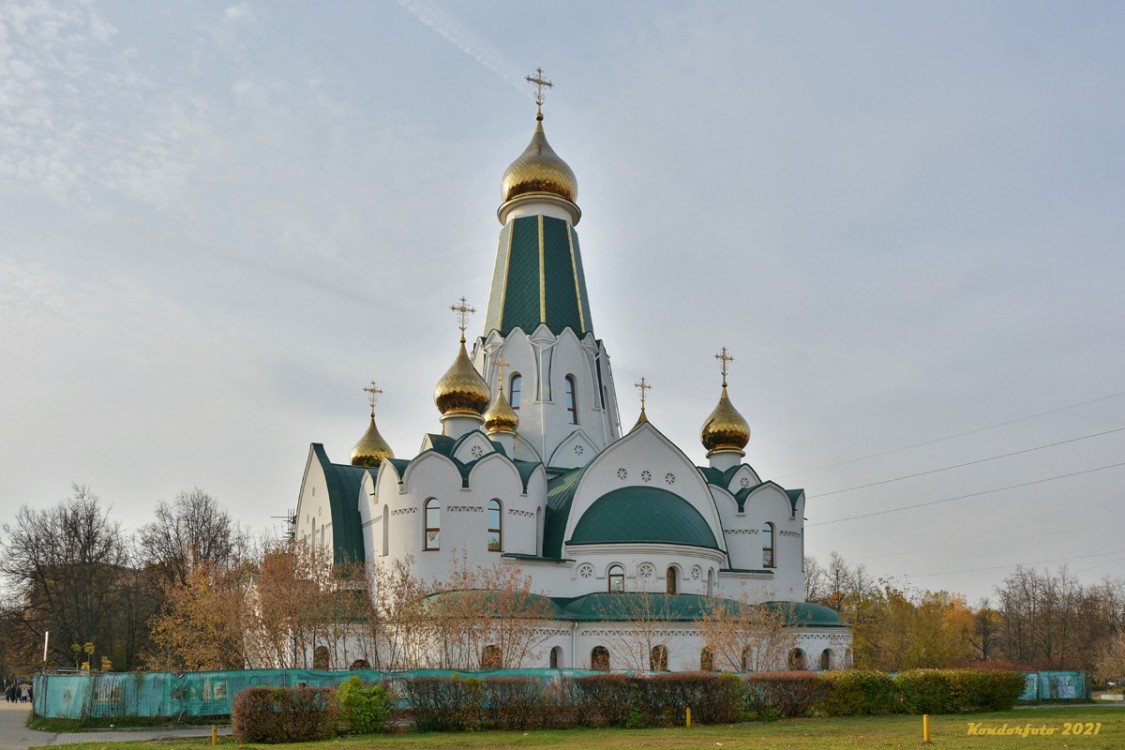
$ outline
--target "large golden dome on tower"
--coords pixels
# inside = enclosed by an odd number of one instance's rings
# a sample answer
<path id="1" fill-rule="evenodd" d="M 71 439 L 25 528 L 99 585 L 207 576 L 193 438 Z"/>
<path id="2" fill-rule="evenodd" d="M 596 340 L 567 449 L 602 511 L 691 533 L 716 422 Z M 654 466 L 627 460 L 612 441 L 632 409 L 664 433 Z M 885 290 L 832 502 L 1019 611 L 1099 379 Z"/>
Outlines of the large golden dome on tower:
<path id="1" fill-rule="evenodd" d="M 352 450 L 350 463 L 357 466 L 376 467 L 385 459 L 393 458 L 394 454 L 389 445 L 378 431 L 373 414 L 372 414 L 368 428 Z"/>
<path id="2" fill-rule="evenodd" d="M 735 408 L 728 397 L 726 385 L 724 383 L 719 402 L 701 428 L 700 437 L 702 443 L 709 453 L 724 452 L 737 452 L 742 453 L 750 438 L 750 428 L 748 422 Z"/>
<path id="3" fill-rule="evenodd" d="M 463 337 L 458 354 L 453 364 L 438 382 L 434 394 L 434 401 L 443 416 L 462 416 L 479 417 L 489 406 L 491 395 L 487 384 L 473 366 L 468 356 Z"/>
<path id="4" fill-rule="evenodd" d="M 546 193 L 556 195 L 574 203 L 577 198 L 577 181 L 573 171 L 553 150 L 546 139 L 541 114 L 537 116 L 536 129 L 529 144 L 525 150 L 505 171 L 502 180 L 502 200 L 506 202 L 521 195 L 532 193 Z"/>

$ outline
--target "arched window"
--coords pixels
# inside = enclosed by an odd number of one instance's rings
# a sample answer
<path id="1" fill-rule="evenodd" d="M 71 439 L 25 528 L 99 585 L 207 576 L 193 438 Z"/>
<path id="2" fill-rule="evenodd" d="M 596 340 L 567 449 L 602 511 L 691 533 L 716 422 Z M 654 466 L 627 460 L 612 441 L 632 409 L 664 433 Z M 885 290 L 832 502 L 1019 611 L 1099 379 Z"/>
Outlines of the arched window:
<path id="1" fill-rule="evenodd" d="M 714 569 L 709 569 L 708 571 L 706 584 L 707 588 L 707 596 L 714 596 L 714 584 L 715 578 Z"/>
<path id="2" fill-rule="evenodd" d="M 313 657 L 313 669 L 318 670 L 328 670 L 330 666 L 330 652 L 327 646 L 315 646 Z"/>
<path id="3" fill-rule="evenodd" d="M 489 501 L 488 508 L 488 533 L 487 542 L 489 551 L 496 552 L 502 551 L 502 506 L 500 500 L 494 499 Z"/>
<path id="4" fill-rule="evenodd" d="M 771 568 L 775 567 L 774 528 L 772 523 L 768 522 L 763 525 L 761 532 L 762 538 L 762 565 L 766 568 Z"/>
<path id="5" fill-rule="evenodd" d="M 430 498 L 425 502 L 424 509 L 425 532 L 424 545 L 424 550 L 435 550 L 439 549 L 440 535 L 440 504 L 436 499 Z"/>
<path id="6" fill-rule="evenodd" d="M 625 572 L 623 566 L 618 564 L 614 564 L 609 567 L 607 572 L 608 584 L 608 589 L 610 593 L 624 592 L 625 588 Z"/>
<path id="7" fill-rule="evenodd" d="M 557 646 L 551 649 L 549 659 L 549 669 L 560 669 L 562 651 L 561 647 Z"/>
<path id="8" fill-rule="evenodd" d="M 701 650 L 700 657 L 700 670 L 704 672 L 709 672 L 714 671 L 714 658 L 713 653 L 709 648 L 705 647 Z"/>
<path id="9" fill-rule="evenodd" d="M 740 662 L 740 672 L 751 672 L 753 667 L 752 660 L 752 652 L 751 647 L 748 645 L 742 648 Z"/>
<path id="10" fill-rule="evenodd" d="M 509 398 L 509 403 L 513 410 L 518 412 L 520 407 L 522 388 L 522 377 L 519 373 L 515 373 L 510 377 Z"/>
<path id="11" fill-rule="evenodd" d="M 820 657 L 819 669 L 822 671 L 827 671 L 831 670 L 832 657 L 832 653 L 830 649 L 824 649 Z"/>
<path id="12" fill-rule="evenodd" d="M 678 575 L 677 570 L 674 566 L 670 566 L 667 570 L 666 575 L 666 594 L 676 594 L 678 586 Z"/>
<path id="13" fill-rule="evenodd" d="M 567 375 L 565 378 L 565 400 L 567 411 L 568 424 L 578 424 L 576 394 L 576 383 L 573 375 Z"/>
<path id="14" fill-rule="evenodd" d="M 603 646 L 595 646 L 591 653 L 591 669 L 599 671 L 609 671 L 610 667 L 610 655 L 608 649 Z"/>
<path id="15" fill-rule="evenodd" d="M 799 648 L 795 648 L 790 653 L 788 659 L 788 667 L 790 671 L 804 671 L 806 668 L 806 664 L 805 653 Z"/>
<path id="16" fill-rule="evenodd" d="M 481 659 L 481 670 L 497 670 L 502 668 L 502 664 L 501 651 L 499 647 L 495 645 L 486 645 L 482 652 Z"/>
<path id="17" fill-rule="evenodd" d="M 370 668 L 368 661 L 364 659 L 356 659 L 349 667 L 351 670 L 366 669 Z"/>
<path id="18" fill-rule="evenodd" d="M 650 654 L 650 671 L 668 671 L 668 651 L 666 646 L 661 644 L 652 647 Z"/>

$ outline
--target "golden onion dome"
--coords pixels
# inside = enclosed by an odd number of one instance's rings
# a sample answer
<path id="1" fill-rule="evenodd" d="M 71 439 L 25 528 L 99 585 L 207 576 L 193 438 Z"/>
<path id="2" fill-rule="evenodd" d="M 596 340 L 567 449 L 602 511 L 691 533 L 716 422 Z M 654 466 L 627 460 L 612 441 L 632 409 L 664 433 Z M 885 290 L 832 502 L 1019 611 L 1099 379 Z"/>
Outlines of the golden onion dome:
<path id="1" fill-rule="evenodd" d="M 467 354 L 464 338 L 462 338 L 459 352 L 453 364 L 440 380 L 435 388 L 434 400 L 442 416 L 466 416 L 479 417 L 489 406 L 491 395 L 487 384 L 473 366 Z"/>
<path id="2" fill-rule="evenodd" d="M 511 406 L 504 394 L 502 387 L 498 392 L 496 398 L 484 415 L 484 426 L 487 433 L 515 433 L 519 424 L 519 417 L 517 413 Z"/>
<path id="3" fill-rule="evenodd" d="M 728 397 L 726 386 L 724 382 L 719 403 L 708 417 L 701 429 L 700 440 L 709 453 L 724 452 L 737 452 L 742 453 L 750 438 L 750 428 L 748 422 L 735 408 Z"/>
<path id="4" fill-rule="evenodd" d="M 385 459 L 393 458 L 394 454 L 389 445 L 378 431 L 373 414 L 372 413 L 369 425 L 365 433 L 356 444 L 351 454 L 350 464 L 358 466 L 376 467 Z"/>
<path id="5" fill-rule="evenodd" d="M 506 202 L 520 195 L 531 193 L 547 193 L 559 196 L 573 203 L 577 200 L 577 181 L 573 171 L 553 150 L 547 141 L 542 124 L 542 115 L 538 115 L 536 129 L 529 144 L 523 153 L 509 165 L 502 178 L 502 200 Z"/>

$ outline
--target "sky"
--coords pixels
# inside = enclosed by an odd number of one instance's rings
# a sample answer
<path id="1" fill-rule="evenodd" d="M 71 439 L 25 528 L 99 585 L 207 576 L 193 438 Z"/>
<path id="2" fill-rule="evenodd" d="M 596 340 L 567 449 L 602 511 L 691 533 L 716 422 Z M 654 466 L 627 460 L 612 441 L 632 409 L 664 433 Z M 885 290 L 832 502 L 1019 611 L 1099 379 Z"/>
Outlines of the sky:
<path id="1" fill-rule="evenodd" d="M 632 383 L 646 377 L 650 421 L 702 465 L 699 429 L 719 397 L 718 349 L 731 350 L 730 398 L 752 425 L 746 460 L 765 478 L 807 490 L 807 552 L 824 564 L 832 552 L 900 585 L 962 593 L 974 604 L 1020 564 L 1052 571 L 1063 563 L 1084 582 L 1125 575 L 1125 259 L 1125 5 L 1093 2 L 806 3 L 374 0 L 370 2 L 4 2 L 0 13 L 0 522 L 10 524 L 20 506 L 47 507 L 87 484 L 127 530 L 151 521 L 154 506 L 196 486 L 211 494 L 247 529 L 276 531 L 295 503 L 311 441 L 342 463 L 367 426 L 366 382 L 379 382 L 378 426 L 399 457 L 414 455 L 424 433 L 441 429 L 431 389 L 455 357 L 458 332 L 449 306 L 463 295 L 483 311 L 497 242 L 501 173 L 528 143 L 534 124 L 533 88 L 523 80 L 540 65 L 549 81 L 544 122 L 552 146 L 578 175 L 582 247 L 595 331 L 610 351 L 625 426 L 640 408 Z"/>

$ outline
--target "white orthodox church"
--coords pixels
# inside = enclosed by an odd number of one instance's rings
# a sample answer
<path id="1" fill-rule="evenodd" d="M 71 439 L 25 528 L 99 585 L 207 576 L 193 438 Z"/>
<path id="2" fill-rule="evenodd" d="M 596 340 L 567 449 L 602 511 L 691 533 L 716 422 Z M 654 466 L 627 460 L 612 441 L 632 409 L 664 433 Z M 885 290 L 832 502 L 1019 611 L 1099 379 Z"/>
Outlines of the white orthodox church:
<path id="1" fill-rule="evenodd" d="M 483 331 L 466 349 L 466 300 L 453 308 L 461 314 L 461 343 L 451 368 L 438 378 L 433 398 L 440 414 L 440 431 L 424 435 L 417 453 L 398 459 L 375 426 L 373 382 L 370 424 L 346 463 L 333 463 L 320 443 L 311 445 L 295 515 L 294 537 L 319 547 L 338 560 L 409 561 L 421 580 L 442 580 L 456 563 L 516 565 L 533 580 L 532 591 L 551 599 L 555 611 L 539 662 L 523 667 L 617 668 L 611 638 L 614 628 L 628 627 L 604 605 L 608 597 L 655 591 L 672 601 L 663 669 L 700 670 L 703 644 L 694 621 L 708 597 L 787 603 L 798 646 L 790 660 L 797 668 L 834 669 L 847 666 L 851 634 L 832 609 L 803 602 L 805 492 L 765 480 L 744 459 L 751 429 L 728 397 L 726 348 L 718 354 L 722 379 L 717 402 L 699 433 L 709 463 L 699 467 L 645 417 L 643 380 L 640 419 L 623 431 L 607 345 L 595 333 L 576 228 L 580 219 L 575 174 L 546 141 L 541 105 L 530 144 L 503 174 L 498 217 L 501 227 Z"/>

